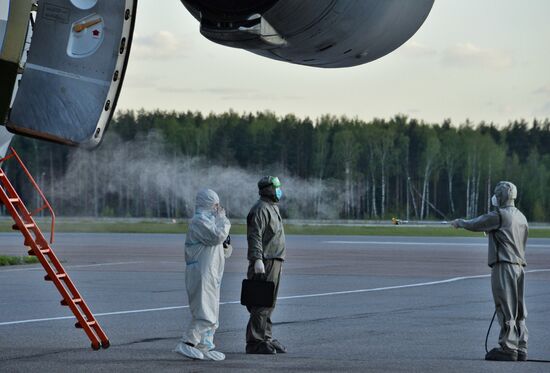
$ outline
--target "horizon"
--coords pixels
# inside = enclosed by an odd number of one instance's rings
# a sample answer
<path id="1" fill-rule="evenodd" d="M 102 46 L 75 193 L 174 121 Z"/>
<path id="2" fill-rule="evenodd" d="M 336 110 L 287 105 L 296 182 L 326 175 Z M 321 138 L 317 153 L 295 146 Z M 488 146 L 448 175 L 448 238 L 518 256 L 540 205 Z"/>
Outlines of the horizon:
<path id="1" fill-rule="evenodd" d="M 190 113 L 203 115 L 205 118 L 211 115 L 220 116 L 227 114 L 234 113 L 241 116 L 264 114 L 272 114 L 278 119 L 282 119 L 289 116 L 293 116 L 302 121 L 310 120 L 315 125 L 318 121 L 325 117 L 354 121 L 356 120 L 367 124 L 380 120 L 388 122 L 397 117 L 404 117 L 409 121 L 414 120 L 421 124 L 433 126 L 442 126 L 446 121 L 450 121 L 451 127 L 460 128 L 466 126 L 470 126 L 476 128 L 484 125 L 496 128 L 502 130 L 516 123 L 523 123 L 527 124 L 528 128 L 532 128 L 535 122 L 542 124 L 550 123 L 550 115 L 546 117 L 528 119 L 522 118 L 509 119 L 505 124 L 483 121 L 476 122 L 467 118 L 459 123 L 453 121 L 449 118 L 445 118 L 439 121 L 430 121 L 411 115 L 400 113 L 385 118 L 375 117 L 367 120 L 353 116 L 345 115 L 347 114 L 338 115 L 327 113 L 313 117 L 307 116 L 302 117 L 293 113 L 278 113 L 268 109 L 252 111 L 238 111 L 231 108 L 225 111 L 219 112 L 209 111 L 211 112 L 205 112 L 197 110 L 185 109 L 178 110 L 174 109 L 146 109 L 142 108 L 136 109 L 117 109 L 114 118 L 118 118 L 119 116 L 129 112 L 136 114 L 141 112 L 150 113 L 175 114 L 183 114 Z"/>

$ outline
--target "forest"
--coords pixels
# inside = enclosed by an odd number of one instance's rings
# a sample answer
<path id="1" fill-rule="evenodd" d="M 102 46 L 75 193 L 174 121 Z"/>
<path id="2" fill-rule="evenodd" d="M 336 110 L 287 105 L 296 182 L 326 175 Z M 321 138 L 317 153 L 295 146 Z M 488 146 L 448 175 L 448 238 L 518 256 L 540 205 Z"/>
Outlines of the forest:
<path id="1" fill-rule="evenodd" d="M 95 150 L 78 149 L 17 136 L 12 143 L 60 216 L 183 218 L 193 216 L 194 197 L 199 189 L 207 187 L 217 191 L 230 216 L 242 219 L 257 198 L 257 182 L 264 174 L 279 175 L 285 194 L 280 206 L 285 217 L 296 219 L 353 219 L 388 220 L 394 217 L 410 220 L 448 220 L 458 217 L 473 217 L 488 211 L 494 185 L 501 180 L 513 181 L 518 187 L 517 205 L 531 221 L 544 222 L 550 220 L 550 123 L 548 119 L 535 121 L 515 120 L 503 126 L 487 123 L 452 123 L 449 119 L 438 123 L 428 123 L 401 115 L 388 119 L 365 121 L 355 118 L 323 116 L 314 120 L 291 115 L 279 116 L 271 112 L 207 114 L 192 112 L 120 111 L 113 120 L 103 143 Z M 2 166 L 27 202 L 34 203 L 36 199 L 22 173 L 11 160 Z"/>

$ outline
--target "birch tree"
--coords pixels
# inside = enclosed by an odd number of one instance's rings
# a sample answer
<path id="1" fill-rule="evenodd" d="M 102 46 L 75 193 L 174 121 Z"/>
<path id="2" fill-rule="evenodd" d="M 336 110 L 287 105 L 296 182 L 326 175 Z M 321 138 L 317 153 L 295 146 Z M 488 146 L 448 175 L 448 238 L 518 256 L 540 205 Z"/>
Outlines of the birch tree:
<path id="1" fill-rule="evenodd" d="M 437 158 L 440 152 L 440 142 L 436 134 L 428 129 L 424 127 L 425 141 L 425 146 L 422 154 L 423 174 L 423 179 L 420 218 L 423 219 L 427 216 L 429 208 L 428 204 L 429 190 L 428 191 L 431 175 L 437 165 Z"/>

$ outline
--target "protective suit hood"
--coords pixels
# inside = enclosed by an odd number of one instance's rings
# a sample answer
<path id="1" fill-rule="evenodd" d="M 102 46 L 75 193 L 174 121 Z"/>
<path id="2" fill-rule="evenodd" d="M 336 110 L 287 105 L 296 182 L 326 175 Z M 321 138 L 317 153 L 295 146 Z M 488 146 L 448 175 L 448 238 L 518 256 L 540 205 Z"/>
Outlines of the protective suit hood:
<path id="1" fill-rule="evenodd" d="M 500 181 L 496 186 L 494 191 L 494 195 L 495 195 L 498 203 L 498 207 L 514 206 L 514 201 L 517 197 L 517 190 L 516 186 L 512 183 L 507 181 Z"/>
<path id="2" fill-rule="evenodd" d="M 220 202 L 219 197 L 216 192 L 210 189 L 204 189 L 199 191 L 196 197 L 195 212 L 196 213 L 209 212 L 213 212 L 214 206 Z"/>

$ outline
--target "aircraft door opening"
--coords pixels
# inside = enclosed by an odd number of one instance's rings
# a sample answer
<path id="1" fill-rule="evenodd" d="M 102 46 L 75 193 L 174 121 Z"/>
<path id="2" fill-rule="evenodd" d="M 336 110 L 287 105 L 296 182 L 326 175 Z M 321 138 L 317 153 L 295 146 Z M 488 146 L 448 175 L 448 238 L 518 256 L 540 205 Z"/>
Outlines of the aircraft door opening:
<path id="1" fill-rule="evenodd" d="M 122 84 L 129 55 L 136 15 L 137 0 L 40 0 L 28 58 L 25 64 L 20 86 L 8 119 L 7 127 L 11 132 L 71 145 L 80 145 L 92 148 L 100 143 L 114 112 Z"/>

